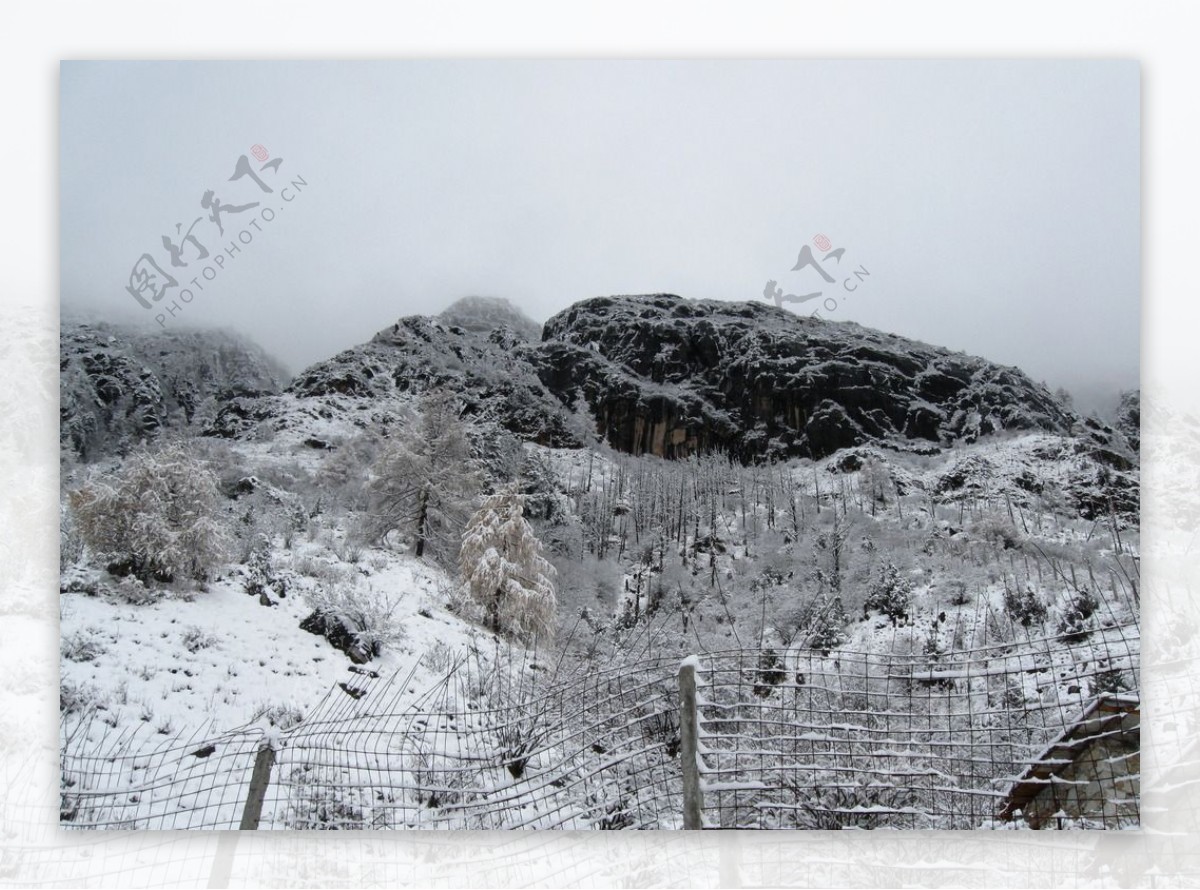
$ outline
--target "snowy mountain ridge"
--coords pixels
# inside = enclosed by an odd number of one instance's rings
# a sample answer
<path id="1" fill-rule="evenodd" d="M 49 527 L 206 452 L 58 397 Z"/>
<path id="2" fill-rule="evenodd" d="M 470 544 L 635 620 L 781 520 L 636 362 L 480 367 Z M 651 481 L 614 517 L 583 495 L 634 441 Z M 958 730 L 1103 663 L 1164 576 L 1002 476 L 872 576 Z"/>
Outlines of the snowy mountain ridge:
<path id="1" fill-rule="evenodd" d="M 716 448 L 741 459 L 823 457 L 843 448 L 874 441 L 905 450 L 927 451 L 1002 430 L 1027 429 L 1067 434 L 1073 423 L 1072 413 L 1020 371 L 849 323 L 804 317 L 767 304 L 685 299 L 667 294 L 599 298 L 579 302 L 548 320 L 536 361 L 542 381 L 561 399 L 582 395 L 609 443 L 623 451 L 679 457 Z"/>
<path id="2" fill-rule="evenodd" d="M 1136 463 L 1136 444 L 1104 423 L 1081 426 L 1082 419 L 1020 371 L 848 323 L 803 318 L 765 304 L 691 301 L 670 294 L 586 299 L 555 316 L 541 329 L 505 301 L 476 297 L 458 302 L 437 317 L 405 316 L 367 341 L 301 371 L 287 388 L 288 399 L 269 393 L 230 396 L 217 412 L 205 434 L 228 438 L 270 434 L 305 426 L 314 415 L 357 428 L 392 425 L 413 397 L 437 388 L 455 392 L 473 419 L 492 423 L 526 441 L 557 447 L 586 445 L 596 434 L 620 451 L 676 458 L 711 450 L 724 451 L 741 460 L 822 457 L 846 447 L 873 443 L 924 454 L 1003 430 L 1039 430 L 1062 435 L 1083 434 L 1125 466 Z"/>
<path id="3" fill-rule="evenodd" d="M 60 329 L 60 440 L 63 448 L 87 461 L 124 450 L 167 429 L 196 432 L 206 427 L 221 406 L 236 398 L 278 393 L 288 377 L 281 365 L 245 337 L 227 330 L 176 330 L 164 331 L 90 321 L 82 322 L 63 318 Z"/>

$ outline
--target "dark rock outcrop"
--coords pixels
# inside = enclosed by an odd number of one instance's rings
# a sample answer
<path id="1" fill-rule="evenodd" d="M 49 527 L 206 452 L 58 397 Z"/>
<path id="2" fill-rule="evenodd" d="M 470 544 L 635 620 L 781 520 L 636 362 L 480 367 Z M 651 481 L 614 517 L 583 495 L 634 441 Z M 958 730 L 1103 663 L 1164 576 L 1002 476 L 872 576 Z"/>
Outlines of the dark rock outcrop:
<path id="1" fill-rule="evenodd" d="M 231 400 L 252 398 L 278 391 L 286 379 L 285 371 L 259 348 L 233 333 L 222 331 L 165 331 L 63 320 L 60 331 L 60 440 L 62 447 L 85 461 L 124 451 L 168 428 L 202 430 Z"/>
<path id="2" fill-rule="evenodd" d="M 335 396 L 380 400 L 399 395 L 418 395 L 436 389 L 449 390 L 463 400 L 466 415 L 477 421 L 490 422 L 524 439 L 554 446 L 579 444 L 568 430 L 564 408 L 539 378 L 530 357 L 538 346 L 528 338 L 541 328 L 518 314 L 507 302 L 472 298 L 457 303 L 436 319 L 419 316 L 404 317 L 366 343 L 306 369 L 292 383 L 287 392 L 305 400 Z M 491 320 L 503 322 L 499 328 L 487 327 Z M 453 324 L 444 319 L 455 319 L 462 324 Z"/>
<path id="3" fill-rule="evenodd" d="M 620 450 L 674 458 L 716 447 L 746 461 L 768 456 L 822 456 L 873 440 L 909 450 L 930 449 L 1008 429 L 1069 432 L 1074 418 L 1049 392 L 1018 370 L 861 327 L 800 316 L 766 304 L 695 301 L 664 295 L 595 298 L 577 304 L 546 322 L 541 347 L 531 355 L 543 383 L 565 404 L 582 397 L 609 443 Z"/>
<path id="4" fill-rule="evenodd" d="M 347 655 L 354 664 L 364 664 L 370 661 L 374 654 L 367 649 L 337 616 L 314 611 L 301 622 L 300 629 L 325 638 L 332 646 Z"/>

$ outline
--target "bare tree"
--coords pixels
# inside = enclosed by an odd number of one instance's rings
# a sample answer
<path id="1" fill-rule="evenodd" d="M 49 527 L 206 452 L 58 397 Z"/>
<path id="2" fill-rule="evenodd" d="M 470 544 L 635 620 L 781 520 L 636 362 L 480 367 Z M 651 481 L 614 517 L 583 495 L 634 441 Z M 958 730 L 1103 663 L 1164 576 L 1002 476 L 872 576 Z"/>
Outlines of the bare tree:
<path id="1" fill-rule="evenodd" d="M 394 530 L 410 535 L 416 557 L 424 556 L 427 550 L 442 564 L 454 564 L 460 534 L 480 485 L 480 469 L 472 456 L 467 424 L 463 421 L 461 406 L 451 395 L 433 392 L 423 400 L 418 419 L 404 430 L 395 442 L 388 446 L 374 465 L 368 487 L 370 494 L 367 520 L 364 527 L 371 539 L 382 540 Z"/>

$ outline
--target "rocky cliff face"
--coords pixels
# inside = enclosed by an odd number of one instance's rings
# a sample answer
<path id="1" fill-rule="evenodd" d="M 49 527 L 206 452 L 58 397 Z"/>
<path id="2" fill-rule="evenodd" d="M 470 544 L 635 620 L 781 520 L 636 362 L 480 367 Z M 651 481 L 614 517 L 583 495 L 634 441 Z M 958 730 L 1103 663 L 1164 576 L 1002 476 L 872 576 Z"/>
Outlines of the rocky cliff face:
<path id="1" fill-rule="evenodd" d="M 307 368 L 278 396 L 278 378 L 262 355 L 224 335 L 189 333 L 138 335 L 83 324 L 63 331 L 63 438 L 84 455 L 115 435 L 138 439 L 169 423 L 197 424 L 210 435 L 240 437 L 265 428 L 277 431 L 328 421 L 347 428 L 386 427 L 401 418 L 410 398 L 432 389 L 448 389 L 463 399 L 468 415 L 530 441 L 556 446 L 583 445 L 592 429 L 620 451 L 677 458 L 715 448 L 747 462 L 763 458 L 822 457 L 865 443 L 924 454 L 1000 431 L 1036 431 L 1075 437 L 1100 462 L 1120 472 L 1136 464 L 1137 400 L 1126 400 L 1121 430 L 1080 418 L 1019 370 L 858 326 L 805 318 L 763 303 L 696 301 L 663 294 L 589 299 L 557 314 L 542 329 L 504 300 L 468 297 L 437 317 L 404 317 L 362 345 Z"/>
<path id="2" fill-rule="evenodd" d="M 279 391 L 287 373 L 260 349 L 233 333 L 218 331 L 153 331 L 100 323 L 63 321 L 60 328 L 60 441 L 63 449 L 86 461 L 122 451 L 168 428 L 202 430 L 223 404 L 236 397 L 256 397 Z"/>
<path id="3" fill-rule="evenodd" d="M 439 389 L 451 391 L 463 400 L 466 414 L 475 420 L 492 423 L 527 440 L 554 446 L 578 444 L 565 428 L 566 411 L 538 377 L 531 357 L 542 329 L 504 301 L 468 297 L 437 317 L 409 316 L 376 334 L 369 342 L 304 370 L 288 388 L 288 393 L 304 400 L 327 400 L 336 395 L 386 405 L 402 397 Z M 237 419 L 227 411 L 215 426 L 224 431 Z"/>
<path id="4" fill-rule="evenodd" d="M 577 304 L 549 320 L 533 360 L 544 383 L 561 401 L 584 398 L 605 438 L 617 449 L 672 458 L 717 447 L 745 460 L 767 457 L 823 457 L 841 449 L 874 440 L 907 450 L 928 450 L 1007 429 L 1069 433 L 1074 417 L 1045 389 L 1017 370 L 854 325 L 801 317 L 767 304 L 690 301 L 670 295 L 595 298 Z"/>

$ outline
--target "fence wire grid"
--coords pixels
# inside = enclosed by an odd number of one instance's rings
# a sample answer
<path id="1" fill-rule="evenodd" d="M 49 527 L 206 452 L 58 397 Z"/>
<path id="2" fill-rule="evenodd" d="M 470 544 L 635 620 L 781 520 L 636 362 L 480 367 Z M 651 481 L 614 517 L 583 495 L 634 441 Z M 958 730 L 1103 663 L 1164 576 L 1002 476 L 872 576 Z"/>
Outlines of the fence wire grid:
<path id="1" fill-rule="evenodd" d="M 679 655 L 655 655 L 566 674 L 531 657 L 493 660 L 466 653 L 424 693 L 413 686 L 413 674 L 383 677 L 367 670 L 334 687 L 304 721 L 284 731 L 257 725 L 229 732 L 156 740 L 147 727 L 119 734 L 93 719 L 64 723 L 62 730 L 60 823 L 67 829 L 669 829 L 685 827 Z M 1140 823 L 1139 631 L 1131 624 L 1097 629 L 1079 639 L 1033 638 L 948 653 L 810 651 L 740 648 L 697 655 L 697 756 L 704 828 L 765 829 L 1137 828 Z"/>
<path id="2" fill-rule="evenodd" d="M 1138 692 L 1139 638 L 1135 627 L 1114 627 L 1070 644 L 1051 637 L 936 655 L 832 651 L 785 659 L 768 650 L 718 652 L 700 660 L 701 766 L 706 826 L 725 828 L 872 829 L 967 829 L 1025 823 L 1034 828 L 1134 828 L 1139 826 L 1140 721 Z"/>

